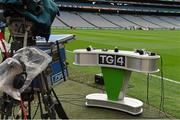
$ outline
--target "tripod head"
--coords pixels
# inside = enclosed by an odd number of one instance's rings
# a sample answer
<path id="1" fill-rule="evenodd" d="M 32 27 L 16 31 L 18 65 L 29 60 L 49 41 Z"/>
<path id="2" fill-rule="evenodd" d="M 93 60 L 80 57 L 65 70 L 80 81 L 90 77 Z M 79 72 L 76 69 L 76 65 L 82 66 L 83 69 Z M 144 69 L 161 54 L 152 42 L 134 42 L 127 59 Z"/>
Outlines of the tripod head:
<path id="1" fill-rule="evenodd" d="M 4 6 L 4 15 L 6 19 L 8 18 L 8 19 L 12 20 L 12 18 L 15 19 L 23 18 L 25 21 L 25 23 L 21 22 L 21 24 L 25 24 L 24 26 L 26 26 L 26 23 L 29 22 L 30 22 L 32 26 L 31 27 L 32 36 L 38 36 L 45 37 L 47 41 L 49 38 L 50 32 L 50 28 L 53 21 L 55 17 L 59 12 L 58 6 L 51 0 L 2 0 L 0 3 L 1 4 Z M 13 22 L 9 22 L 7 21 L 9 26 Z M 18 30 L 22 30 L 27 27 L 22 27 L 24 28 Z"/>

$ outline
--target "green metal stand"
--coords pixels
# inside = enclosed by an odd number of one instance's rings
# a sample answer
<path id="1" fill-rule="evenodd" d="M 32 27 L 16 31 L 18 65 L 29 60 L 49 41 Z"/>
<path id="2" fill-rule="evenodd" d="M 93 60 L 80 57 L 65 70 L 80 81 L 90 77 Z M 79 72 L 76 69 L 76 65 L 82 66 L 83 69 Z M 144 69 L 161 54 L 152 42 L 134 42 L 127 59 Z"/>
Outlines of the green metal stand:
<path id="1" fill-rule="evenodd" d="M 107 93 L 108 99 L 108 100 L 117 101 L 119 100 L 119 95 L 121 90 L 123 86 L 123 84 L 125 77 L 125 70 L 113 68 L 103 67 L 101 67 L 101 69 L 102 71 L 105 84 L 105 88 Z"/>

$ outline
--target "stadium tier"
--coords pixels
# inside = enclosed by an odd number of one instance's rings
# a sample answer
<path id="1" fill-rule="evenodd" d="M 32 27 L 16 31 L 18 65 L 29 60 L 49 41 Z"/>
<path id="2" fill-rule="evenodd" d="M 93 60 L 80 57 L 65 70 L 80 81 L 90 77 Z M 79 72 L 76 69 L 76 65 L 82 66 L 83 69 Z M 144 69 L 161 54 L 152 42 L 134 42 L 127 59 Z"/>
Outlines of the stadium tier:
<path id="1" fill-rule="evenodd" d="M 174 1 L 175 2 L 151 1 L 129 0 L 117 1 L 111 2 L 107 0 L 90 0 L 84 1 L 76 0 L 78 1 L 64 0 L 56 0 L 54 1 L 58 4 L 60 11 L 60 16 L 57 16 L 52 25 L 53 27 L 66 28 L 71 28 L 94 29 L 180 29 L 180 2 Z M 0 10 L 0 18 L 4 18 L 2 16 L 3 12 L 4 11 Z"/>
<path id="2" fill-rule="evenodd" d="M 77 12 L 61 11 L 59 16 L 55 19 L 52 26 L 56 27 L 65 28 L 84 28 L 99 29 L 97 28 L 106 29 L 180 29 L 180 17 L 169 16 L 165 16 L 147 15 L 135 15 L 117 14 L 97 13 L 81 12 Z"/>
<path id="3" fill-rule="evenodd" d="M 55 20 L 53 24 L 54 27 L 69 28 L 77 28 L 100 29 L 146 29 L 144 30 L 151 29 L 180 29 L 180 8 L 179 4 L 174 4 L 177 2 L 164 2 L 160 1 L 156 2 L 149 1 L 141 1 L 137 0 L 133 1 L 129 0 L 117 1 L 100 0 L 84 1 L 77 0 L 79 1 L 61 0 L 56 0 L 55 3 L 56 1 L 59 6 L 60 10 L 60 16 L 58 16 Z"/>
<path id="4" fill-rule="evenodd" d="M 56 17 L 53 22 L 53 25 L 54 27 L 65 28 L 68 26 L 59 19 L 57 18 L 59 17 Z"/>
<path id="5" fill-rule="evenodd" d="M 82 18 L 79 16 L 79 13 L 67 12 L 61 12 L 60 15 L 59 19 L 60 19 L 70 26 L 72 27 L 87 28 L 93 28 L 96 27 L 86 21 Z"/>
<path id="6" fill-rule="evenodd" d="M 118 15 L 105 14 L 101 14 L 100 16 L 107 20 L 111 21 L 111 22 L 116 24 L 124 28 L 128 28 L 129 26 L 129 28 L 135 26 L 136 27 L 140 27 L 140 26 L 134 23 L 130 22 L 127 20 Z"/>
<path id="7" fill-rule="evenodd" d="M 82 12 L 81 11 L 80 16 L 94 25 L 100 28 L 115 28 L 119 27 L 114 24 L 104 19 L 100 16 L 98 14 L 90 13 L 86 13 Z"/>

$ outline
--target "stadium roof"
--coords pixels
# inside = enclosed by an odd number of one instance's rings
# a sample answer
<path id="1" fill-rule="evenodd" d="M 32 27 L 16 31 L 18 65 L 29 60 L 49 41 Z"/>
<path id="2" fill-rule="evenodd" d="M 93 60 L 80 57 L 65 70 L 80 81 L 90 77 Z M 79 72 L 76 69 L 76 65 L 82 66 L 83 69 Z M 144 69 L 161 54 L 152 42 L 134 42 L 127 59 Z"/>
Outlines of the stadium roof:
<path id="1" fill-rule="evenodd" d="M 69 2 L 67 1 L 72 2 L 99 2 L 103 3 L 101 2 L 106 3 L 108 2 L 113 3 L 125 3 L 138 4 L 151 5 L 162 6 L 177 7 L 179 8 L 180 6 L 180 0 L 54 0 L 58 2 L 58 1 L 60 2 L 62 1 Z"/>
<path id="2" fill-rule="evenodd" d="M 154 3 L 161 3 L 170 4 L 174 3 L 172 4 L 180 3 L 180 0 L 87 0 L 90 1 L 96 1 L 109 2 L 120 2 L 124 1 L 135 2 L 141 2 Z M 84 0 L 82 0 L 82 1 L 83 1 Z"/>
<path id="3" fill-rule="evenodd" d="M 130 2 L 145 3 L 151 3 L 165 5 L 180 5 L 180 0 L 66 0 L 65 1 L 76 2 L 88 2 L 89 1 L 94 2 L 92 1 L 97 2 L 115 2 L 113 3 L 117 2 L 115 3 L 120 2 Z M 55 0 L 56 1 L 63 1 L 65 0 Z"/>

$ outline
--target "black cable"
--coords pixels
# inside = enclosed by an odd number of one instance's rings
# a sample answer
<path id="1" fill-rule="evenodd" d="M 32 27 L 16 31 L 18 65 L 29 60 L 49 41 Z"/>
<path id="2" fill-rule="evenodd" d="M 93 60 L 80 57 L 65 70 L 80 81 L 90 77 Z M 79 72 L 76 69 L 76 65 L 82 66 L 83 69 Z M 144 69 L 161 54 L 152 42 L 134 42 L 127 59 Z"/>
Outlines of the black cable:
<path id="1" fill-rule="evenodd" d="M 62 98 L 65 99 L 70 99 L 75 100 L 80 99 L 84 99 L 86 95 L 78 94 L 58 94 L 57 96 L 61 98 L 62 100 Z"/>
<path id="2" fill-rule="evenodd" d="M 8 43 L 10 43 L 10 41 L 12 37 L 13 36 L 9 35 Z"/>
<path id="3" fill-rule="evenodd" d="M 62 105 L 55 92 L 53 88 L 50 90 L 52 91 L 55 98 L 56 98 L 56 102 L 57 102 L 54 107 L 55 110 L 58 115 L 59 118 L 64 119 L 68 119 L 68 117 Z"/>
<path id="4" fill-rule="evenodd" d="M 17 115 L 19 114 L 15 115 L 15 105 L 12 110 L 13 112 L 13 119 L 20 119 L 17 117 L 21 117 Z M 35 111 L 33 116 L 32 119 L 34 119 L 36 115 L 40 105 L 38 102 L 38 104 Z"/>
<path id="5" fill-rule="evenodd" d="M 159 110 L 161 110 L 163 107 L 163 111 L 159 111 L 160 112 L 165 114 L 167 118 L 171 118 L 165 113 L 164 106 L 164 82 L 163 67 L 163 61 L 161 56 L 161 63 L 160 67 L 161 77 L 161 96 L 160 94 L 161 97 L 160 106 Z M 85 83 L 71 79 L 69 78 L 68 80 L 76 82 L 82 84 L 86 85 L 90 87 L 102 90 L 103 90 L 105 89 L 94 86 L 90 84 Z M 148 75 L 147 78 L 147 103 L 150 103 L 148 102 L 149 100 L 149 96 L 148 98 L 149 94 L 149 82 L 152 77 L 152 75 L 151 77 L 149 73 Z M 81 105 L 74 104 L 72 103 L 67 100 L 64 101 L 64 100 L 61 102 L 65 102 L 73 105 L 79 106 Z M 155 119 L 157 118 L 152 118 Z"/>
<path id="6" fill-rule="evenodd" d="M 147 92 L 146 90 L 147 94 L 146 93 L 147 96 L 147 103 L 149 106 L 149 85 L 150 77 L 150 73 L 148 73 L 147 78 Z"/>
<path id="7" fill-rule="evenodd" d="M 64 99 L 61 100 L 63 101 L 67 101 L 80 102 L 86 102 L 86 100 L 74 100 L 68 99 L 70 100 Z"/>
<path id="8" fill-rule="evenodd" d="M 38 99 L 40 108 L 40 114 L 42 120 L 43 117 L 43 111 L 41 98 L 40 92 L 38 92 L 37 95 L 38 95 Z"/>
<path id="9" fill-rule="evenodd" d="M 34 119 L 36 115 L 40 105 L 40 104 L 39 102 L 37 108 L 36 106 L 36 111 L 35 111 L 33 116 L 32 119 Z"/>
<path id="10" fill-rule="evenodd" d="M 164 78 L 163 65 L 163 59 L 161 55 L 161 65 L 160 69 L 161 73 L 160 71 L 161 75 L 161 80 L 160 78 L 161 82 L 161 95 L 160 104 L 159 108 L 160 106 L 159 111 L 160 109 L 159 113 L 163 113 L 167 118 L 171 119 L 169 115 L 168 117 L 168 115 L 165 111 L 164 104 L 165 97 L 164 92 Z"/>
<path id="11" fill-rule="evenodd" d="M 76 82 L 81 84 L 86 85 L 90 87 L 102 90 L 103 90 L 105 89 L 94 86 L 93 85 L 82 82 L 74 80 L 69 78 L 68 80 Z"/>
<path id="12" fill-rule="evenodd" d="M 164 94 L 164 79 L 163 64 L 163 59 L 161 55 L 160 60 L 160 75 L 161 73 L 160 77 L 161 75 L 160 80 L 161 86 L 160 90 L 161 88 L 160 93 L 160 100 L 159 113 L 163 113 L 167 118 L 171 118 L 166 114 L 164 106 L 165 95 Z M 151 77 L 149 73 L 147 76 L 147 103 L 149 106 L 149 82 L 151 78 L 149 77 Z"/>
<path id="13" fill-rule="evenodd" d="M 80 107 L 85 107 L 83 105 L 77 104 L 73 102 L 73 104 L 71 101 L 65 100 L 61 100 L 61 102 L 68 103 L 72 105 Z"/>
<path id="14" fill-rule="evenodd" d="M 15 107 L 14 105 L 12 109 L 13 113 L 12 116 L 13 114 L 13 119 L 17 119 L 17 115 L 15 115 Z"/>
<path id="15" fill-rule="evenodd" d="M 161 77 L 160 81 L 161 79 L 161 93 L 160 106 L 159 107 L 160 111 L 163 111 L 164 113 L 164 80 L 163 67 L 163 60 L 162 55 L 160 59 L 161 64 L 160 69 Z"/>

